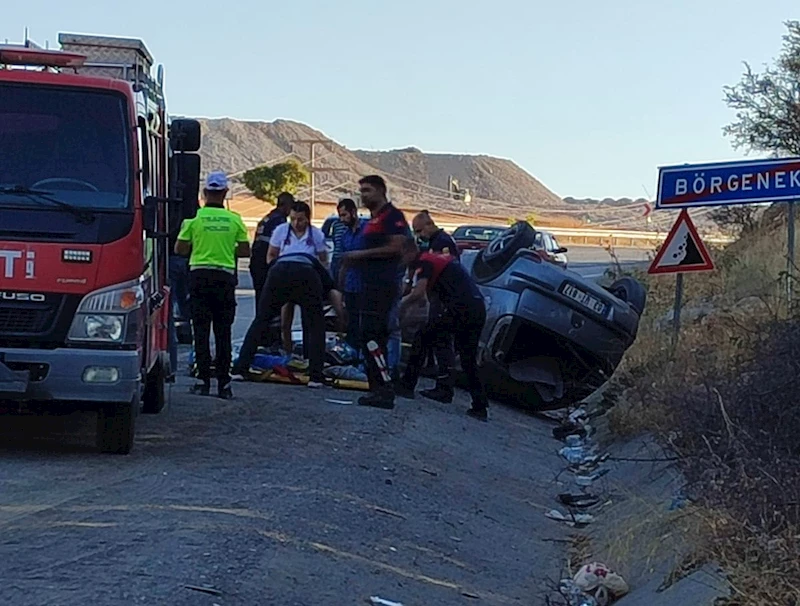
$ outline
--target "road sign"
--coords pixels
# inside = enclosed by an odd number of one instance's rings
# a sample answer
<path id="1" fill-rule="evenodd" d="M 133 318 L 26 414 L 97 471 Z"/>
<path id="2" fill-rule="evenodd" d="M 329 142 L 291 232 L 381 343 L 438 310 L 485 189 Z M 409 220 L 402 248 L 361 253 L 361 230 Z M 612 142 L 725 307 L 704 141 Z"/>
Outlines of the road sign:
<path id="1" fill-rule="evenodd" d="M 708 251 L 690 217 L 688 211 L 684 209 L 680 214 L 648 270 L 648 274 L 661 274 L 693 272 L 714 270 L 714 264 Z"/>
<path id="2" fill-rule="evenodd" d="M 659 168 L 659 176 L 656 209 L 680 209 L 696 207 L 768 203 L 783 201 L 792 201 L 800 199 L 800 158 L 784 158 L 782 159 L 743 161 L 663 167 Z"/>

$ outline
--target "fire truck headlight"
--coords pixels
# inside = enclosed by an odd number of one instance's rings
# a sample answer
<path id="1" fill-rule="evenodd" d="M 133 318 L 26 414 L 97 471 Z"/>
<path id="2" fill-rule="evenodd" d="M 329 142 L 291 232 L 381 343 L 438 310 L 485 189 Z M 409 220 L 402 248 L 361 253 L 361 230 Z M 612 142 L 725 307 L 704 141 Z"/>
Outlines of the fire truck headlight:
<path id="1" fill-rule="evenodd" d="M 118 316 L 106 315 L 94 315 L 90 316 L 86 316 L 84 320 L 87 338 L 117 341 L 121 339 L 123 332 L 123 325 L 122 318 Z"/>
<path id="2" fill-rule="evenodd" d="M 125 329 L 125 316 L 119 315 L 101 315 L 97 314 L 85 315 L 82 314 L 76 317 L 71 328 L 69 338 L 72 340 L 82 340 L 117 343 L 123 340 Z"/>

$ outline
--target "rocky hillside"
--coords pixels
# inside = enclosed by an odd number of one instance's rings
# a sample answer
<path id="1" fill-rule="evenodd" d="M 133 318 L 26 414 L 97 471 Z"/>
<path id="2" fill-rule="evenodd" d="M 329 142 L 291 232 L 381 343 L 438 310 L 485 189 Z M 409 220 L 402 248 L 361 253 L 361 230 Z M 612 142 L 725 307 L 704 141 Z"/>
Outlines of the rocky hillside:
<path id="1" fill-rule="evenodd" d="M 393 199 L 406 208 L 427 208 L 438 211 L 496 218 L 505 221 L 511 218 L 524 219 L 532 215 L 545 224 L 568 226 L 587 224 L 643 229 L 668 228 L 674 219 L 669 212 L 655 214 L 649 227 L 642 218 L 642 205 L 630 205 L 630 200 L 616 201 L 568 198 L 563 200 L 534 177 L 510 160 L 481 155 L 429 154 L 414 148 L 385 151 L 350 150 L 307 125 L 293 121 L 253 122 L 228 119 L 201 119 L 203 134 L 202 154 L 204 170 L 221 169 L 233 175 L 258 165 L 277 162 L 292 157 L 308 163 L 310 151 L 308 140 L 323 141 L 315 149 L 317 167 L 337 170 L 316 172 L 316 199 L 332 201 L 356 191 L 358 177 L 376 172 L 386 178 Z M 449 177 L 456 179 L 459 189 L 469 191 L 470 201 L 448 192 Z M 246 189 L 241 185 L 233 191 L 244 193 Z M 299 194 L 307 197 L 308 191 Z"/>
<path id="2" fill-rule="evenodd" d="M 317 167 L 340 169 L 336 171 L 317 173 L 317 198 L 333 199 L 356 190 L 358 177 L 378 172 L 387 179 L 393 199 L 406 206 L 472 214 L 522 218 L 537 211 L 567 208 L 559 197 L 514 163 L 508 160 L 484 156 L 426 154 L 414 148 L 382 152 L 351 150 L 329 139 L 322 133 L 303 124 L 286 120 L 270 122 L 248 122 L 229 119 L 203 119 L 203 167 L 207 170 L 215 168 L 234 174 L 257 165 L 292 157 L 306 162 L 309 158 L 309 139 L 324 140 L 315 150 Z M 470 203 L 448 195 L 448 176 L 456 179 L 460 188 L 470 190 Z"/>

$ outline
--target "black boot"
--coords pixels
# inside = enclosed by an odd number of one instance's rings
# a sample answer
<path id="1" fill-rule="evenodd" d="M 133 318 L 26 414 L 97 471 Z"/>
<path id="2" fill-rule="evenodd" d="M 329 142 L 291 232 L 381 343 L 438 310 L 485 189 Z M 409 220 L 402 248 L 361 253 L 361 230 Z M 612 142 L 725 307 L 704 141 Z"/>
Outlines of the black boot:
<path id="1" fill-rule="evenodd" d="M 367 406 L 389 410 L 393 409 L 395 405 L 394 402 L 395 395 L 393 390 L 389 384 L 381 387 L 371 393 L 358 399 L 358 404 L 362 406 Z"/>
<path id="2" fill-rule="evenodd" d="M 210 394 L 210 381 L 203 381 L 195 384 L 191 387 L 189 391 L 194 395 L 207 396 Z"/>

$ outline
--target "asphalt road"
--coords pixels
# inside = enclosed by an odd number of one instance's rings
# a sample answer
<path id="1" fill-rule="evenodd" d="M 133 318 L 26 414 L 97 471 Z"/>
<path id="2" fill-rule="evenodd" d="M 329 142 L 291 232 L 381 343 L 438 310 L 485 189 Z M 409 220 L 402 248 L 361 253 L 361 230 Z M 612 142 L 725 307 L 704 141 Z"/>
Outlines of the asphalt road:
<path id="1" fill-rule="evenodd" d="M 3 417 L 0 438 L 0 603 L 18 606 L 118 604 L 326 606 L 363 603 L 372 595 L 409 605 L 492 604 L 542 604 L 550 584 L 559 578 L 568 530 L 543 516 L 566 486 L 555 479 L 564 467 L 548 423 L 506 407 L 492 406 L 488 425 L 466 418 L 467 399 L 461 392 L 452 405 L 400 398 L 394 412 L 366 409 L 351 404 L 360 393 L 269 384 L 235 384 L 236 399 L 230 402 L 187 395 L 190 378 L 182 375 L 172 388 L 169 408 L 161 415 L 139 417 L 135 450 L 127 457 L 100 455 L 93 450 L 94 416 L 88 413 L 45 417 Z M 240 338 L 252 312 L 252 297 L 243 278 L 236 332 Z M 572 254 L 576 270 L 590 276 L 607 263 L 591 255 L 582 265 Z"/>

